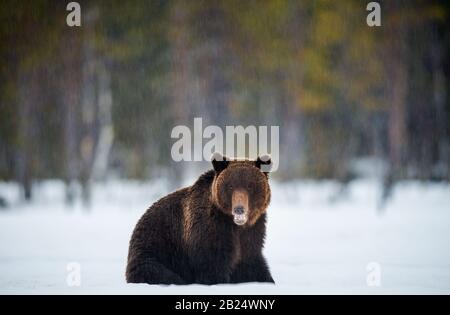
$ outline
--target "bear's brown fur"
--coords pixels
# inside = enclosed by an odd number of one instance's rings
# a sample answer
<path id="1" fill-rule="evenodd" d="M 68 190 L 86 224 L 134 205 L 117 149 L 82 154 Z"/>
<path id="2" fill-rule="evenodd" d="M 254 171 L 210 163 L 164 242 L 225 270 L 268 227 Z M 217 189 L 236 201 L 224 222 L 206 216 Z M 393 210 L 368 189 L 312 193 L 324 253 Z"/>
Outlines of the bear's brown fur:
<path id="1" fill-rule="evenodd" d="M 263 164 L 271 164 L 270 160 L 259 158 L 255 161 L 231 161 L 215 154 L 212 161 L 214 169 L 203 174 L 192 186 L 179 190 L 164 197 L 150 207 L 136 225 L 130 243 L 126 276 L 127 282 L 134 283 L 165 284 L 184 284 L 197 283 L 204 284 L 254 282 L 274 282 L 262 252 L 265 236 L 266 210 L 270 201 L 270 190 L 267 173 L 263 173 L 260 169 Z"/>

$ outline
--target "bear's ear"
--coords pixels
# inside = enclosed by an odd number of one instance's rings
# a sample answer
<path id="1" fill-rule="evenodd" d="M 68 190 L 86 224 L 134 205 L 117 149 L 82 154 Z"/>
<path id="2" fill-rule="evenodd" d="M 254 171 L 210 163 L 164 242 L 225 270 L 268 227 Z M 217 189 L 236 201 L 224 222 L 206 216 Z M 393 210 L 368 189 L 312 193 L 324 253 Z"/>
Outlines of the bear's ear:
<path id="1" fill-rule="evenodd" d="M 263 155 L 259 157 L 258 157 L 256 161 L 255 162 L 256 167 L 260 169 L 262 172 L 267 173 L 271 171 L 272 165 L 271 157 L 268 155 Z"/>
<path id="2" fill-rule="evenodd" d="M 212 164 L 215 171 L 218 173 L 222 171 L 228 166 L 229 162 L 226 157 L 221 154 L 217 152 L 215 152 L 211 157 Z"/>

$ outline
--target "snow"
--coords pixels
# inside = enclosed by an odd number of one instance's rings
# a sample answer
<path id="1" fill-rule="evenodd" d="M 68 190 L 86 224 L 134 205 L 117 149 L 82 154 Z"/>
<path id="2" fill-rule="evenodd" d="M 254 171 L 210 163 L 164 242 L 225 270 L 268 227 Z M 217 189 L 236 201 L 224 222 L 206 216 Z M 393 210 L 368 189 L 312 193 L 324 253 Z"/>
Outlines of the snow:
<path id="1" fill-rule="evenodd" d="M 124 277 L 129 238 L 136 222 L 149 205 L 168 192 L 167 185 L 164 181 L 145 182 L 113 181 L 94 186 L 92 209 L 87 212 L 80 203 L 68 208 L 64 203 L 64 185 L 58 181 L 44 181 L 36 186 L 36 200 L 30 205 L 20 203 L 20 190 L 15 183 L 0 183 L 0 194 L 11 206 L 7 209 L 0 209 L 0 294 L 310 294 L 314 293 L 335 294 L 383 294 L 450 293 L 450 184 L 439 183 L 403 182 L 395 187 L 392 198 L 383 209 L 377 209 L 380 186 L 373 180 L 359 180 L 352 182 L 344 191 L 336 182 L 300 181 L 287 184 L 272 183 L 273 198 L 269 211 L 267 240 L 265 251 L 276 285 L 255 283 L 234 285 L 151 286 L 143 284 L 126 284 Z M 69 286 L 72 272 L 66 268 L 73 262 L 80 265 L 80 286 Z M 368 281 L 375 275 L 379 282 Z M 377 271 L 370 270 L 374 265 Z"/>

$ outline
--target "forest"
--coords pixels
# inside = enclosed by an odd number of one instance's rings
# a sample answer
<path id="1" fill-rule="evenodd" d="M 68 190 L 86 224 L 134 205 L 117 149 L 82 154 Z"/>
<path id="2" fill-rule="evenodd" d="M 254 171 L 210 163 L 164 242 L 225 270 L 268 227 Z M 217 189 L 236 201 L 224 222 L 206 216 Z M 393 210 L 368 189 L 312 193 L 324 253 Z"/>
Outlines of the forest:
<path id="1" fill-rule="evenodd" d="M 296 179 L 332 179 L 344 184 L 367 173 L 369 168 L 384 184 L 386 196 L 393 184 L 403 180 L 450 181 L 450 72 L 449 61 L 450 27 L 449 21 L 450 2 L 433 0 L 377 0 L 381 7 L 381 26 L 370 27 L 366 22 L 368 1 L 298 0 L 197 0 L 193 1 L 173 0 L 107 0 L 78 1 L 81 8 L 81 26 L 68 26 L 66 22 L 68 1 L 36 0 L 30 1 L 2 0 L 0 17 L 0 180 L 21 183 L 24 200 L 33 200 L 33 184 L 46 179 L 62 179 L 67 186 L 66 199 L 70 204 L 76 197 L 75 185 L 82 186 L 82 199 L 89 203 L 92 183 L 117 178 L 144 180 L 155 178 L 170 178 L 174 185 L 194 169 L 204 167 L 203 162 L 175 162 L 171 157 L 171 130 L 178 125 L 192 125 L 196 117 L 202 118 L 205 125 L 280 126 L 280 165 L 273 177 L 281 182 Z"/>

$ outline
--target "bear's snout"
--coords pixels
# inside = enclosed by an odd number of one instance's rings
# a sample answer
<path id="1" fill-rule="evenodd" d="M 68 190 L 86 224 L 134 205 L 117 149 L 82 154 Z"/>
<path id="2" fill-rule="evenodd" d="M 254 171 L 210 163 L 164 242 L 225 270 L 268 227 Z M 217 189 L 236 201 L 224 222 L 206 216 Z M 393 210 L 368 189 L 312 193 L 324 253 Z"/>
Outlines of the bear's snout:
<path id="1" fill-rule="evenodd" d="M 234 222 L 238 225 L 243 225 L 247 222 L 248 218 L 249 207 L 248 194 L 246 191 L 240 190 L 235 190 L 232 195 L 232 213 Z"/>

